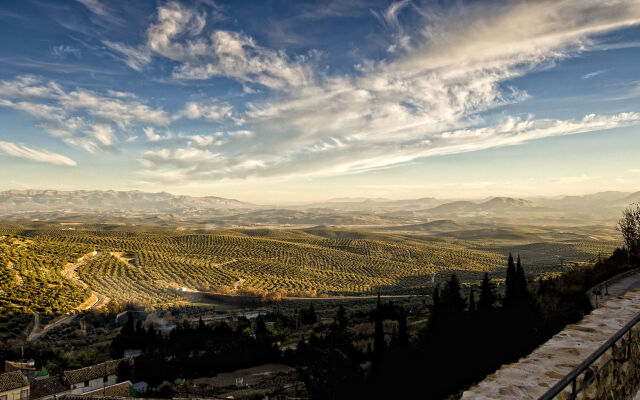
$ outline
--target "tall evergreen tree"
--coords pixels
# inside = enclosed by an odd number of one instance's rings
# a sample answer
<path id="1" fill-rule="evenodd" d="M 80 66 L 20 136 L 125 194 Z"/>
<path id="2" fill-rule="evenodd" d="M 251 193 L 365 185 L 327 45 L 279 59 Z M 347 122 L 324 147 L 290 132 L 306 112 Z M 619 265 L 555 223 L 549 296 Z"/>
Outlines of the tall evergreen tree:
<path id="1" fill-rule="evenodd" d="M 404 308 L 400 308 L 400 312 L 398 322 L 398 340 L 397 342 L 399 346 L 404 346 L 408 345 L 409 341 L 408 327 L 406 314 Z"/>
<path id="2" fill-rule="evenodd" d="M 126 337 L 131 337 L 134 333 L 134 322 L 133 317 L 131 313 L 128 313 L 128 318 L 122 329 L 122 335 Z"/>
<path id="3" fill-rule="evenodd" d="M 340 305 L 335 317 L 335 321 L 338 326 L 339 327 L 344 330 L 346 329 L 348 324 L 348 320 L 345 309 L 343 305 Z"/>
<path id="4" fill-rule="evenodd" d="M 516 282 L 516 270 L 513 258 L 510 252 L 509 254 L 508 261 L 508 265 L 506 273 L 506 291 L 504 301 L 504 305 L 509 307 L 515 303 L 517 287 Z"/>
<path id="5" fill-rule="evenodd" d="M 429 317 L 429 322 L 436 320 L 439 316 L 441 311 L 440 308 L 441 301 L 440 300 L 440 285 L 441 284 L 437 283 L 433 290 L 432 299 L 433 303 Z"/>
<path id="6" fill-rule="evenodd" d="M 523 268 L 521 264 L 520 256 L 518 254 L 517 258 L 516 271 L 516 290 L 515 290 L 518 302 L 526 301 L 528 297 L 528 291 L 526 277 Z"/>
<path id="7" fill-rule="evenodd" d="M 447 318 L 457 318 L 464 314 L 466 306 L 466 300 L 460 295 L 461 286 L 456 274 L 452 274 L 442 293 L 441 304 L 442 311 Z"/>
<path id="8" fill-rule="evenodd" d="M 377 306 L 375 315 L 374 344 L 374 359 L 373 359 L 375 367 L 379 367 L 384 351 L 385 344 L 384 335 L 382 315 L 382 309 L 380 296 L 378 293 Z"/>
<path id="9" fill-rule="evenodd" d="M 474 296 L 474 291 L 473 287 L 471 287 L 468 303 L 468 311 L 471 315 L 475 314 L 476 310 L 476 304 Z"/>
<path id="10" fill-rule="evenodd" d="M 483 313 L 487 313 L 492 311 L 495 303 L 497 299 L 495 294 L 494 287 L 489 278 L 488 273 L 485 273 L 483 279 L 481 283 L 480 291 L 480 295 L 477 307 L 478 312 Z"/>

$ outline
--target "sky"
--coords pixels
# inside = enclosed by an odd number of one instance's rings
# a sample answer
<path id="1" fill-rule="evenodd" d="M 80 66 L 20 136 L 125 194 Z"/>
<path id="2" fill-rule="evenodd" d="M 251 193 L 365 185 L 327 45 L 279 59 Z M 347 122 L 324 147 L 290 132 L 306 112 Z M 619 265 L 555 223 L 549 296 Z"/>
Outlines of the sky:
<path id="1" fill-rule="evenodd" d="M 369 0 L 333 1 L 232 1 L 0 0 L 0 190 L 22 189 L 167 191 L 176 194 L 228 197 L 258 203 L 313 202 L 337 197 L 438 198 L 526 197 L 583 194 L 609 190 L 638 191 L 640 187 L 640 0 L 468 1 Z"/>

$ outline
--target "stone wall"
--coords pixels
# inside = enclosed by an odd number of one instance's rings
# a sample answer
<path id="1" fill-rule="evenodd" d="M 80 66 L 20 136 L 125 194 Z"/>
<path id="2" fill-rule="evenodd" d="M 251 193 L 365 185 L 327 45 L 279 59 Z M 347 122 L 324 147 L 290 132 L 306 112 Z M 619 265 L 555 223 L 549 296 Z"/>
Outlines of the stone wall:
<path id="1" fill-rule="evenodd" d="M 620 297 L 612 298 L 583 319 L 580 323 L 568 326 L 528 356 L 515 363 L 504 366 L 481 382 L 468 390 L 462 396 L 462 400 L 525 399 L 537 399 L 584 360 L 640 312 L 640 290 L 634 290 Z M 636 338 L 632 344 L 631 360 L 623 363 L 617 362 L 610 363 L 586 389 L 578 395 L 578 399 L 619 400 L 633 399 L 640 386 L 640 339 Z M 593 367 L 602 366 L 611 355 L 611 349 L 595 362 Z M 557 397 L 562 400 L 568 399 L 571 391 L 570 387 Z M 579 379 L 578 386 L 584 378 L 584 373 Z M 640 324 L 634 331 L 640 329 Z"/>

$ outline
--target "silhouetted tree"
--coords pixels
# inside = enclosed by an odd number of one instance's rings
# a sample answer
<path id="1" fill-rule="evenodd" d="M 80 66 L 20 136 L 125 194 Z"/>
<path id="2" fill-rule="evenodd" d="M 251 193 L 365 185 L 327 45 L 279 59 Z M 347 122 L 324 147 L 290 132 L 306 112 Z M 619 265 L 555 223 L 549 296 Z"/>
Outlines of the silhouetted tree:
<path id="1" fill-rule="evenodd" d="M 313 303 L 311 303 L 308 308 L 304 308 L 300 310 L 300 314 L 301 322 L 306 325 L 308 325 L 313 324 L 317 322 L 317 316 L 314 308 Z"/>
<path id="2" fill-rule="evenodd" d="M 528 293 L 527 282 L 523 267 L 522 268 L 520 256 L 518 254 L 517 258 L 516 269 L 515 284 L 515 288 L 516 298 L 518 302 L 523 302 L 528 300 Z"/>
<path id="3" fill-rule="evenodd" d="M 624 210 L 622 216 L 618 222 L 617 226 L 621 233 L 628 251 L 632 250 L 636 246 L 637 246 L 640 239 L 640 203 L 633 203 Z"/>
<path id="4" fill-rule="evenodd" d="M 480 287 L 480 295 L 478 303 L 477 308 L 480 313 L 486 313 L 490 312 L 494 309 L 494 305 L 497 299 L 495 293 L 494 287 L 490 280 L 488 273 L 485 273 Z"/>
<path id="5" fill-rule="evenodd" d="M 471 315 L 475 314 L 476 310 L 476 305 L 474 295 L 474 291 L 473 287 L 472 287 L 469 294 L 468 309 L 469 314 Z"/>
<path id="6" fill-rule="evenodd" d="M 510 252 L 509 254 L 508 259 L 508 264 L 506 274 L 506 283 L 505 281 L 506 288 L 504 300 L 504 306 L 510 306 L 515 303 L 516 295 L 516 270 L 513 258 Z"/>
<path id="7" fill-rule="evenodd" d="M 398 322 L 398 335 L 397 344 L 400 346 L 404 346 L 408 345 L 409 341 L 409 335 L 407 323 L 407 319 L 406 314 L 403 308 L 401 308 L 399 317 Z"/>
<path id="8" fill-rule="evenodd" d="M 445 314 L 446 318 L 458 318 L 464 313 L 466 306 L 466 302 L 460 293 L 461 289 L 461 286 L 456 274 L 452 274 L 449 280 L 448 280 L 442 293 L 441 305 L 442 311 Z"/>
<path id="9" fill-rule="evenodd" d="M 378 295 L 374 326 L 374 349 L 373 347 L 374 355 L 374 367 L 378 367 L 383 355 L 385 346 L 384 334 L 382 314 L 382 309 L 380 295 Z"/>

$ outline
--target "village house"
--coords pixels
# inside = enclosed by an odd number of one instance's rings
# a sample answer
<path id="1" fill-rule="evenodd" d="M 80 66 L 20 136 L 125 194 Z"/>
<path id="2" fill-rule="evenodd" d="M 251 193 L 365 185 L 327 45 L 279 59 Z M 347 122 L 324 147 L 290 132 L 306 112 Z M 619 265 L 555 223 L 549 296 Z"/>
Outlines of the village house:
<path id="1" fill-rule="evenodd" d="M 117 384 L 116 367 L 121 360 L 111 360 L 103 363 L 75 370 L 65 371 L 64 374 L 67 381 L 71 387 L 71 394 L 83 394 L 105 388 Z"/>
<path id="2" fill-rule="evenodd" d="M 30 388 L 28 378 L 19 371 L 14 371 L 0 374 L 0 400 L 28 400 Z"/>

